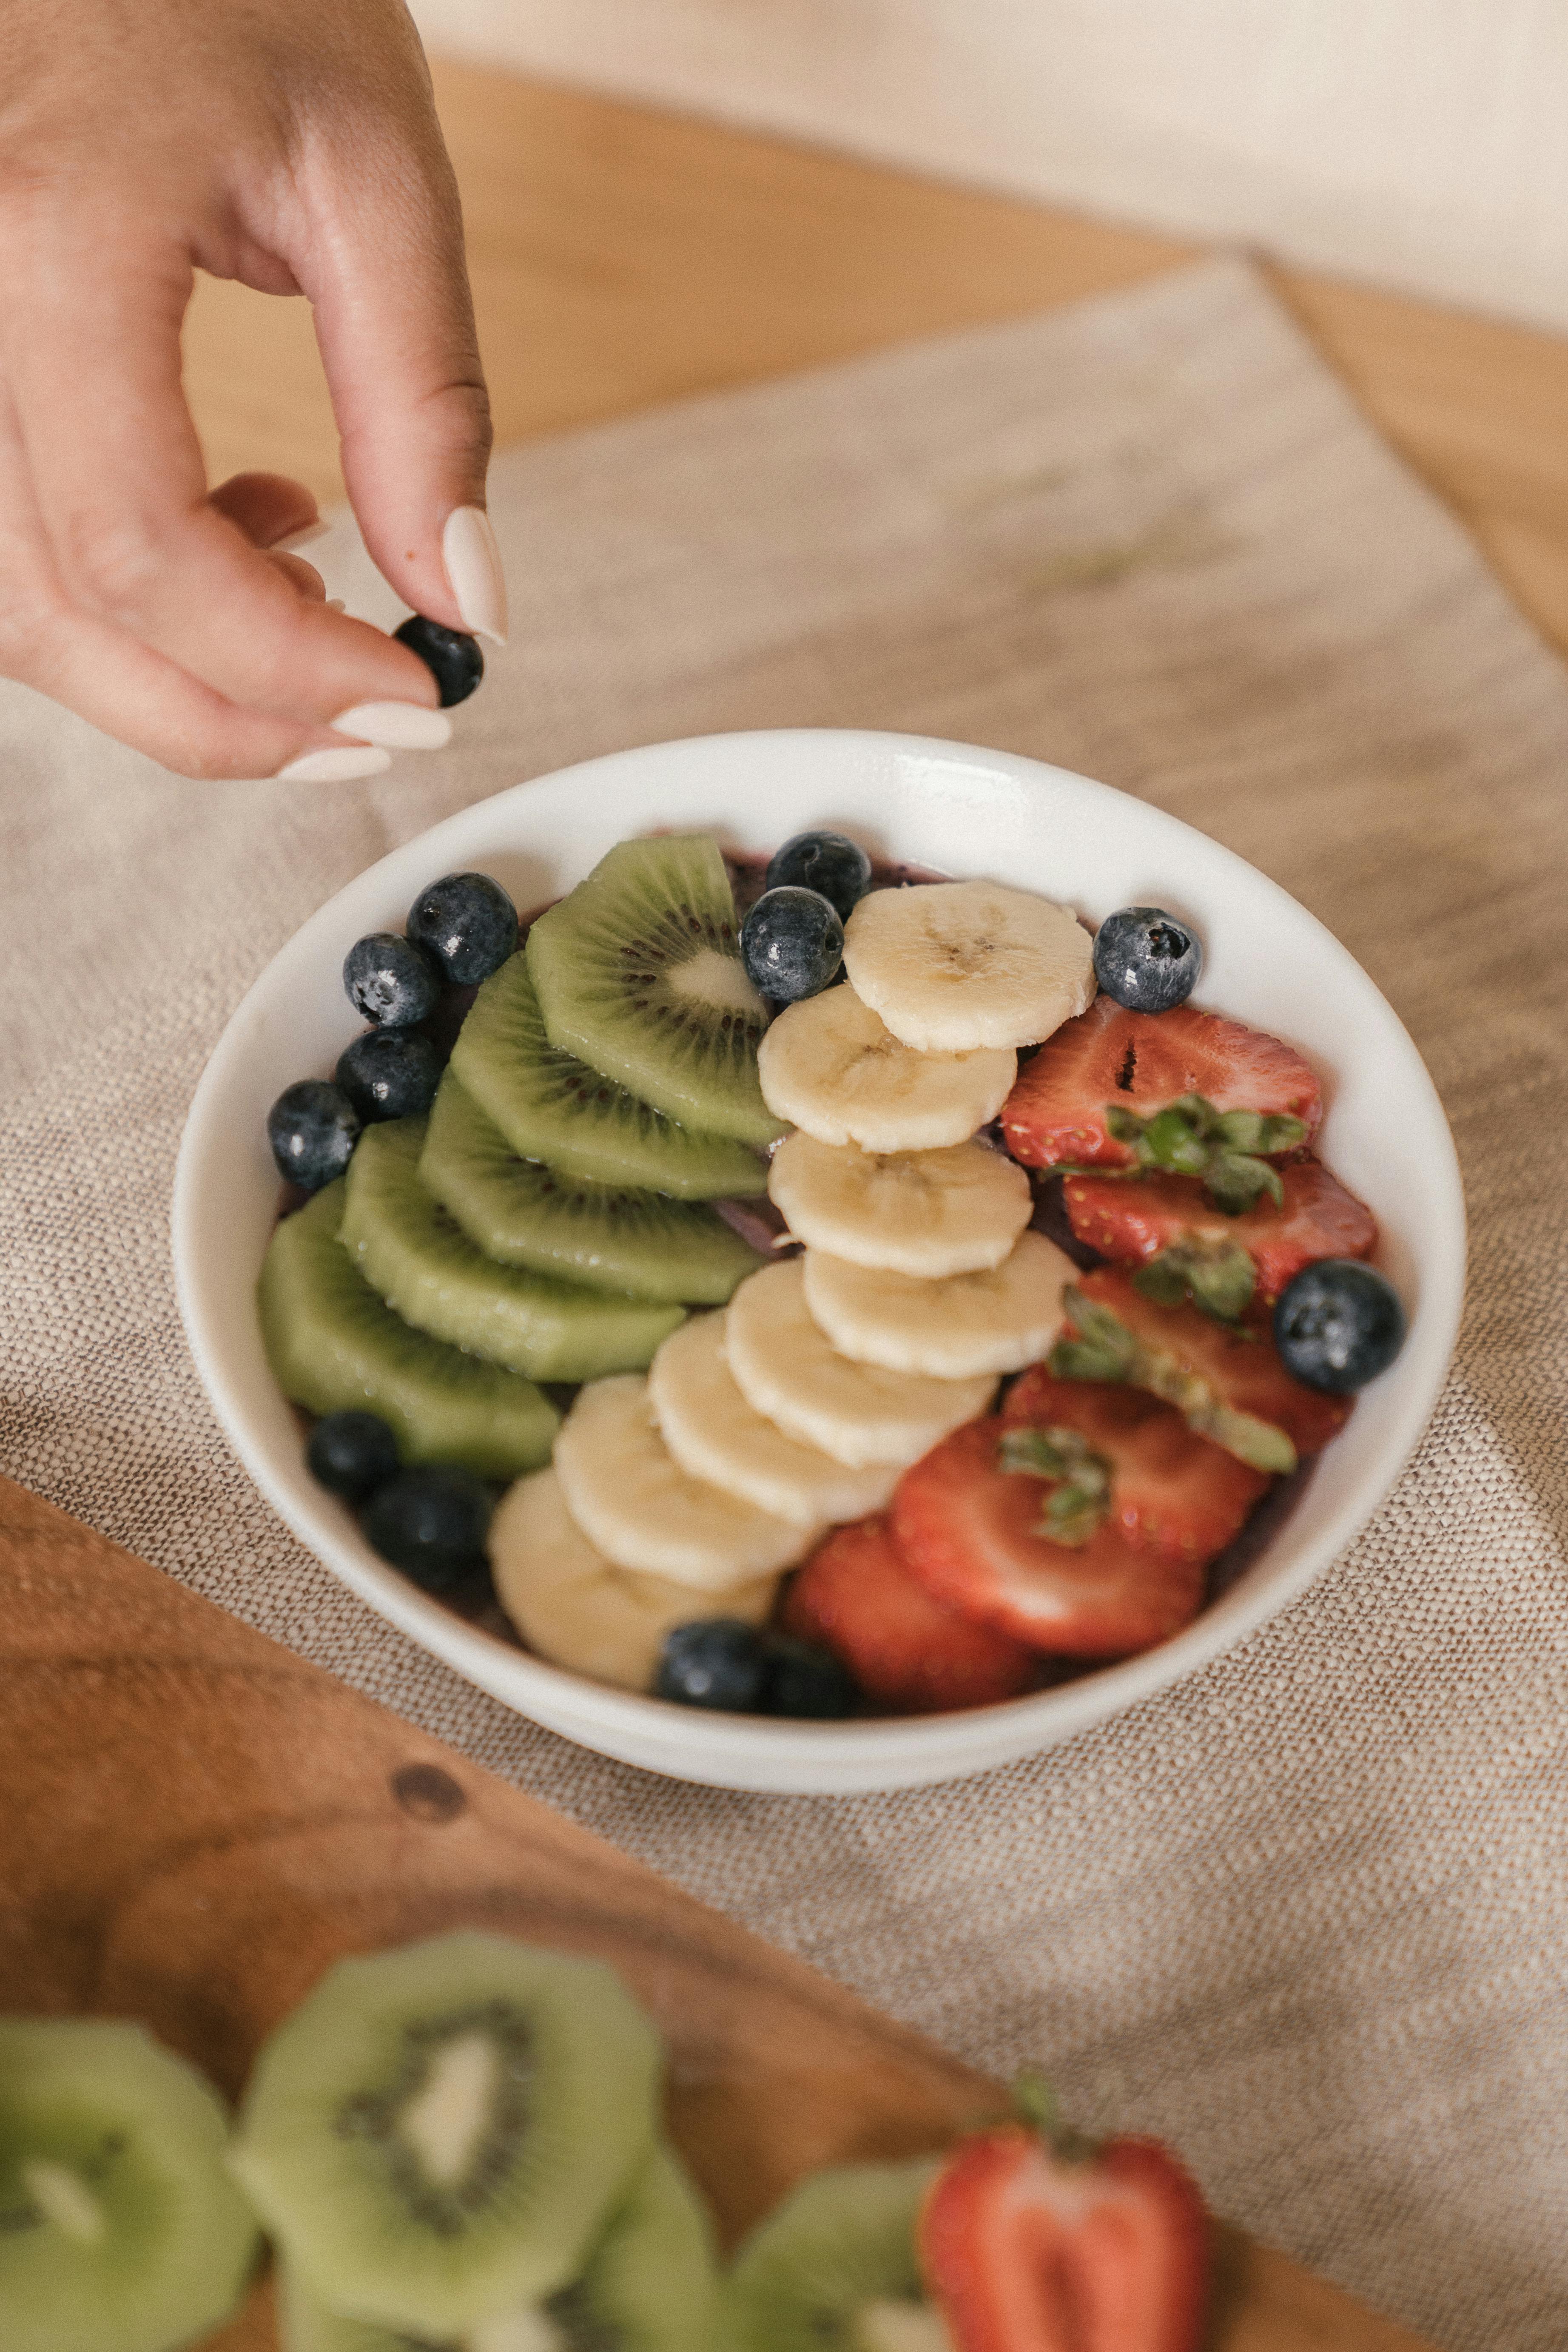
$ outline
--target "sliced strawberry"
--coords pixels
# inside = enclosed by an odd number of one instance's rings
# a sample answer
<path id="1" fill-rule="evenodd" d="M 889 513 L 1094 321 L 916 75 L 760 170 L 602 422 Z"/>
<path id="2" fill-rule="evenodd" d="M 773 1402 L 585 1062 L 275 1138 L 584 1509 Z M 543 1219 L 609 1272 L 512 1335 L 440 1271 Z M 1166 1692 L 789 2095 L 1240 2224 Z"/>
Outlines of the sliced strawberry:
<path id="1" fill-rule="evenodd" d="M 1106 1520 L 1130 1542 L 1204 1564 L 1233 1539 L 1268 1486 L 1268 1477 L 1193 1432 L 1179 1412 L 1141 1390 L 1119 1384 L 1055 1379 L 1045 1366 L 1035 1366 L 1021 1375 L 1005 1400 L 1002 1418 L 1005 1428 L 1077 1432 L 1110 1468 Z"/>
<path id="2" fill-rule="evenodd" d="M 1086 1013 L 1063 1024 L 1023 1067 L 1000 1117 L 1011 1155 L 1026 1166 L 1049 1167 L 1061 1163 L 1131 1168 L 1139 1157 L 1132 1142 L 1113 1139 L 1106 1121 L 1109 1106 L 1147 1119 L 1185 1097 L 1199 1097 L 1219 1115 L 1245 1111 L 1302 1123 L 1297 1141 L 1309 1141 L 1321 1119 L 1321 1081 L 1301 1056 L 1279 1040 L 1226 1017 L 1183 1005 L 1159 1015 L 1129 1011 L 1103 993 Z"/>
<path id="3" fill-rule="evenodd" d="M 1008 1433 L 989 1415 L 960 1428 L 905 1473 L 894 1495 L 890 1516 L 895 1540 L 907 1565 L 937 1601 L 1050 1655 L 1094 1658 L 1121 1657 L 1151 1647 L 1191 1622 L 1203 1600 L 1202 1565 L 1129 1542 L 1118 1528 L 1104 1522 L 1081 1544 L 1053 1540 L 1038 1532 L 1049 1497 L 1040 1478 L 1001 1466 Z"/>
<path id="4" fill-rule="evenodd" d="M 971 2137 L 959 2144 L 926 2196 L 917 2229 L 921 2273 L 959 2352 L 1197 2352 L 1205 2332 L 1211 2263 L 1210 2226 L 1200 2191 L 1173 2155 L 1152 2138 L 1118 2137 L 1079 2159 L 1058 2152 L 1039 2134 L 1018 2123 Z"/>
<path id="5" fill-rule="evenodd" d="M 1122 1380 L 1174 1405 L 1193 1429 L 1258 1469 L 1287 1473 L 1330 1441 L 1348 1418 L 1352 1400 L 1311 1390 L 1289 1377 L 1279 1360 L 1265 1318 L 1233 1328 L 1192 1306 L 1162 1306 L 1143 1296 L 1126 1274 L 1108 1267 L 1086 1276 L 1063 1294 L 1071 1333 L 1053 1348 L 1047 1366 L 1059 1379 Z"/>
<path id="6" fill-rule="evenodd" d="M 1040 1659 L 1032 1649 L 940 1603 L 911 1573 L 897 1549 L 885 1516 L 837 1528 L 803 1567 L 790 1587 L 782 1616 L 785 1632 L 828 1646 L 847 1664 L 869 1698 L 905 1713 L 929 1713 L 984 1706 L 1017 1696 L 1040 1682 Z"/>
<path id="7" fill-rule="evenodd" d="M 1251 1298 L 1270 1306 L 1303 1265 L 1322 1258 L 1368 1258 L 1378 1236 L 1373 1213 L 1315 1159 L 1308 1155 L 1278 1170 L 1284 1202 L 1279 1207 L 1266 1194 L 1239 1214 L 1228 1215 L 1215 1205 L 1198 1179 L 1152 1171 L 1114 1175 L 1073 1175 L 1064 1180 L 1063 1197 L 1074 1236 L 1110 1260 L 1147 1263 L 1176 1252 L 1165 1264 L 1173 1279 L 1189 1286 L 1202 1302 L 1223 1313 L 1237 1312 L 1223 1286 L 1242 1258 L 1250 1261 L 1255 1281 L 1248 1286 L 1244 1264 L 1237 1276 L 1241 1307 Z"/>

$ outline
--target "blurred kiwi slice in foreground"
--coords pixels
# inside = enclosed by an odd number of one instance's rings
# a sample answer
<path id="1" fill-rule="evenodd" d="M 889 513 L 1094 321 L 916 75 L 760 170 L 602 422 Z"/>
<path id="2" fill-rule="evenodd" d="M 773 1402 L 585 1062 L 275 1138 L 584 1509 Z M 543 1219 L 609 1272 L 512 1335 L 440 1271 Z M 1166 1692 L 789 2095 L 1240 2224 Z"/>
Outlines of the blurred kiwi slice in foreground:
<path id="1" fill-rule="evenodd" d="M 282 2352 L 718 2352 L 719 2283 L 708 2218 L 695 2191 L 673 2155 L 657 2148 L 591 2253 L 582 2276 L 542 2303 L 512 2307 L 479 2324 L 457 2339 L 437 2342 L 383 2326 L 337 2317 L 322 2307 L 295 2272 L 285 2269 L 280 2297 Z"/>
<path id="2" fill-rule="evenodd" d="M 458 1036 L 450 1065 L 473 1099 L 500 1128 L 516 1154 L 593 1183 L 645 1187 L 689 1200 L 758 1195 L 766 1189 L 766 1168 L 747 1144 L 679 1123 L 579 1059 L 550 1045 L 524 954 L 520 951 L 483 983 Z"/>
<path id="3" fill-rule="evenodd" d="M 98 2020 L 0 2019 L 0 2342 L 7 2352 L 164 2352 L 204 2337 L 231 2315 L 242 2300 L 259 2249 L 255 2221 L 224 2168 L 229 2119 L 214 2089 L 191 2067 L 132 2024 Z"/>
<path id="4" fill-rule="evenodd" d="M 323 2307 L 445 2348 L 506 2312 L 541 2302 L 574 2280 L 651 2157 L 661 2052 L 655 2032 L 607 1967 L 480 1933 L 459 1932 L 337 1965 L 268 2042 L 251 2078 L 231 2163 L 309 2298 Z"/>
<path id="5" fill-rule="evenodd" d="M 622 842 L 569 895 L 531 924 L 525 950 L 550 1045 L 578 1058 L 680 1124 L 763 1149 L 783 1131 L 763 1103 L 755 1052 L 769 1016 L 741 961 L 734 900 L 718 843 L 710 835 L 671 835 Z"/>
<path id="6" fill-rule="evenodd" d="M 915 2249 L 915 2226 L 922 2199 L 941 2167 L 933 2158 L 903 2164 L 852 2166 L 826 2170 L 810 2177 L 752 2232 L 737 2253 L 727 2290 L 726 2320 L 736 2352 L 938 2352 L 945 2339 L 941 2320 L 924 2305 Z"/>

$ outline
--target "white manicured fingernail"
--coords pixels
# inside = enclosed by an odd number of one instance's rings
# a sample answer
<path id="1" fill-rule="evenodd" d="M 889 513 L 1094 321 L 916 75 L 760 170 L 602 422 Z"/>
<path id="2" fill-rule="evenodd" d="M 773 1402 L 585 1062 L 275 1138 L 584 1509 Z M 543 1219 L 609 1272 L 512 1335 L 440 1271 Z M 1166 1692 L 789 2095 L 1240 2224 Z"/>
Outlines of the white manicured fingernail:
<path id="1" fill-rule="evenodd" d="M 488 514 L 479 507 L 463 507 L 450 513 L 443 531 L 443 554 L 448 583 L 467 629 L 503 646 L 507 643 L 508 610 L 506 584 L 499 548 Z"/>
<path id="2" fill-rule="evenodd" d="M 325 599 L 325 610 L 336 613 L 343 613 L 346 609 L 346 601 L 341 597 Z"/>
<path id="3" fill-rule="evenodd" d="M 420 706 L 388 700 L 354 706 L 327 722 L 333 730 L 393 749 L 439 749 L 450 742 L 451 722 L 441 711 Z"/>
<path id="4" fill-rule="evenodd" d="M 380 773 L 391 766 L 390 754 L 384 749 L 366 747 L 323 748 L 302 755 L 278 771 L 277 780 L 282 781 L 328 783 L 350 781 Z"/>
<path id="5" fill-rule="evenodd" d="M 288 552 L 296 552 L 329 535 L 333 526 L 324 520 L 317 520 L 273 543 L 276 549 Z"/>

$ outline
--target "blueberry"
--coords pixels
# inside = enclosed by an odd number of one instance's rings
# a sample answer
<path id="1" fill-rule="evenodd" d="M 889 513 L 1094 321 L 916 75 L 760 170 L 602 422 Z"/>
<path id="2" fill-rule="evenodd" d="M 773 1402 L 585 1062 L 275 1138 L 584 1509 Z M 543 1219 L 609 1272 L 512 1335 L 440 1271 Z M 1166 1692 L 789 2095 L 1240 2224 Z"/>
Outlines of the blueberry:
<path id="1" fill-rule="evenodd" d="M 843 921 L 870 885 L 871 862 L 867 853 L 848 837 L 832 831 L 813 831 L 792 836 L 772 857 L 765 875 L 768 890 L 784 886 L 801 886 L 824 895 Z"/>
<path id="2" fill-rule="evenodd" d="M 435 1009 L 440 994 L 440 973 L 430 955 L 398 933 L 378 933 L 360 939 L 349 951 L 342 968 L 343 987 L 353 1005 L 368 1022 L 388 1028 L 411 1026 L 426 1019 Z"/>
<path id="3" fill-rule="evenodd" d="M 1308 1387 L 1334 1394 L 1355 1392 L 1386 1369 L 1398 1354 L 1405 1335 L 1405 1318 L 1399 1297 L 1386 1278 L 1362 1261 L 1324 1259 L 1305 1266 L 1286 1287 L 1274 1308 L 1273 1331 L 1279 1356 L 1289 1374 Z"/>
<path id="4" fill-rule="evenodd" d="M 362 1121 L 369 1123 L 426 1114 L 430 1108 L 443 1070 L 440 1055 L 426 1037 L 400 1028 L 372 1030 L 356 1038 L 342 1055 L 335 1068 L 338 1083 Z"/>
<path id="5" fill-rule="evenodd" d="M 320 1485 L 346 1500 L 358 1503 L 398 1472 L 398 1445 L 387 1423 L 365 1411 L 347 1409 L 326 1415 L 312 1430 L 306 1449 L 307 1465 Z"/>
<path id="6" fill-rule="evenodd" d="M 306 1191 L 314 1192 L 344 1173 L 363 1123 L 344 1087 L 311 1078 L 292 1084 L 277 1098 L 267 1118 L 268 1138 L 279 1173 Z"/>
<path id="7" fill-rule="evenodd" d="M 489 1491 L 479 1478 L 464 1469 L 445 1465 L 423 1465 L 402 1470 L 378 1487 L 362 1514 L 362 1528 L 373 1549 L 429 1592 L 447 1591 L 481 1569 L 493 1506 Z"/>
<path id="8" fill-rule="evenodd" d="M 773 1636 L 768 1646 L 767 1711 L 776 1716 L 817 1720 L 842 1718 L 852 1712 L 859 1696 L 857 1683 L 846 1664 L 829 1649 L 788 1636 Z"/>
<path id="9" fill-rule="evenodd" d="M 816 890 L 791 885 L 768 889 L 756 900 L 745 917 L 741 934 L 742 955 L 750 979 L 762 994 L 789 1003 L 822 992 L 835 980 L 842 966 L 844 933 L 840 917 L 826 898 Z"/>
<path id="10" fill-rule="evenodd" d="M 431 672 L 437 684 L 441 708 L 451 708 L 467 699 L 477 689 L 484 675 L 483 655 L 475 637 L 420 615 L 413 615 L 394 632 L 395 638 L 414 652 Z"/>
<path id="11" fill-rule="evenodd" d="M 1143 906 L 1120 909 L 1100 924 L 1094 943 L 1093 962 L 1100 987 L 1122 1007 L 1152 1013 L 1163 1013 L 1184 1003 L 1194 988 L 1203 969 L 1204 950 L 1196 935 L 1161 908 Z"/>
<path id="12" fill-rule="evenodd" d="M 444 877 L 427 887 L 411 908 L 406 927 L 409 939 L 430 953 L 448 981 L 460 985 L 478 984 L 507 961 L 517 946 L 518 922 L 515 906 L 508 894 L 491 877 L 474 872 Z"/>
<path id="13" fill-rule="evenodd" d="M 683 1705 L 739 1713 L 754 1712 L 763 1705 L 769 1681 L 769 1663 L 764 1637 L 753 1627 L 738 1620 L 717 1618 L 677 1625 L 666 1637 L 654 1687 L 656 1696 Z"/>

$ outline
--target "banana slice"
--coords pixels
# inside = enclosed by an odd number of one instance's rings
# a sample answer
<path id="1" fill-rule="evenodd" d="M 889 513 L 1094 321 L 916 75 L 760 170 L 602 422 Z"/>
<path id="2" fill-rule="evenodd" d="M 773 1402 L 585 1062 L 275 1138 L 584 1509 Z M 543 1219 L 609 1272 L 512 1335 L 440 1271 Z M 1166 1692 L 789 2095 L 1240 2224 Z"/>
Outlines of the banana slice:
<path id="1" fill-rule="evenodd" d="M 650 1689 L 668 1632 L 715 1609 L 689 1584 L 621 1569 L 605 1560 L 571 1518 L 556 1472 L 547 1469 L 519 1480 L 507 1491 L 491 1524 L 490 1552 L 498 1599 L 520 1633 L 541 1657 L 593 1679 L 638 1692 Z M 779 1580 L 772 1575 L 747 1580 L 721 1593 L 718 1613 L 761 1624 L 770 1613 Z"/>
<path id="2" fill-rule="evenodd" d="M 931 1150 L 891 1154 L 864 1152 L 857 1145 L 833 1147 L 798 1131 L 776 1149 L 769 1170 L 768 1191 L 796 1240 L 854 1264 L 929 1279 L 996 1266 L 1006 1257 L 1032 1215 L 1032 1192 L 1024 1170 L 978 1139 Z"/>
<path id="3" fill-rule="evenodd" d="M 673 1459 L 659 1433 L 643 1376 L 616 1376 L 584 1385 L 554 1441 L 554 1465 L 570 1514 L 595 1547 L 614 1564 L 713 1593 L 794 1564 L 810 1549 L 817 1530 L 769 1514 L 711 1484 L 689 1476 Z"/>
<path id="4" fill-rule="evenodd" d="M 776 1516 L 810 1528 L 853 1519 L 886 1507 L 900 1473 L 897 1467 L 850 1468 L 814 1445 L 803 1444 L 753 1410 L 735 1383 L 724 1353 L 724 1315 L 713 1314 L 692 1318 L 660 1347 L 649 1370 L 647 1389 L 666 1444 L 681 1468 Z"/>
<path id="5" fill-rule="evenodd" d="M 835 1349 L 859 1363 L 948 1381 L 1014 1372 L 1043 1359 L 1062 1326 L 1062 1288 L 1078 1272 L 1063 1253 L 1039 1234 L 1025 1233 L 1000 1266 L 929 1281 L 855 1265 L 811 1249 L 802 1263 L 806 1309 Z"/>
<path id="6" fill-rule="evenodd" d="M 1006 1051 L 927 1055 L 907 1049 L 849 986 L 839 985 L 788 1006 L 769 1026 L 758 1048 L 758 1071 L 767 1109 L 826 1144 L 857 1143 L 868 1151 L 889 1153 L 943 1147 L 965 1140 L 997 1113 L 1017 1074 L 1016 1054 Z"/>
<path id="7" fill-rule="evenodd" d="M 853 989 L 903 1044 L 924 1053 L 1014 1047 L 1043 1040 L 1067 1019 L 1085 1011 L 1096 994 L 1091 938 L 1069 909 L 1033 894 L 984 880 L 872 892 L 858 902 L 846 926 L 844 961 Z"/>
<path id="8" fill-rule="evenodd" d="M 851 1467 L 908 1466 L 956 1427 L 985 1411 L 996 1386 L 992 1377 L 938 1380 L 856 1363 L 833 1349 L 806 1307 L 801 1259 L 769 1267 L 741 1284 L 726 1313 L 725 1350 L 734 1381 L 752 1407 L 804 1444 L 815 1446 Z"/>

